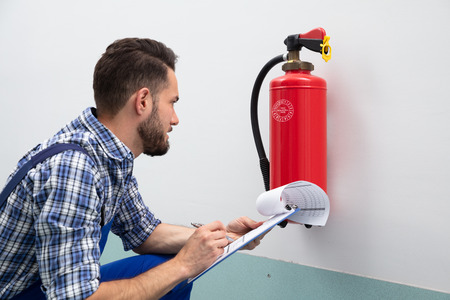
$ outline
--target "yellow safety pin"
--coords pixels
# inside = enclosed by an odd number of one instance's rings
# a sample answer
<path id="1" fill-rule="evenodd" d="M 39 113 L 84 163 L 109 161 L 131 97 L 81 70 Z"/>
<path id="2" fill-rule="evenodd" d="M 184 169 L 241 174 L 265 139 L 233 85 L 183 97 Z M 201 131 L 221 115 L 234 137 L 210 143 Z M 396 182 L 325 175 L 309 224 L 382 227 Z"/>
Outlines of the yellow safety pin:
<path id="1" fill-rule="evenodd" d="M 325 61 L 326 63 L 330 58 L 331 60 L 331 47 L 329 44 L 330 37 L 329 36 L 325 36 L 323 42 L 324 43 L 320 45 L 322 48 L 322 57 Z"/>

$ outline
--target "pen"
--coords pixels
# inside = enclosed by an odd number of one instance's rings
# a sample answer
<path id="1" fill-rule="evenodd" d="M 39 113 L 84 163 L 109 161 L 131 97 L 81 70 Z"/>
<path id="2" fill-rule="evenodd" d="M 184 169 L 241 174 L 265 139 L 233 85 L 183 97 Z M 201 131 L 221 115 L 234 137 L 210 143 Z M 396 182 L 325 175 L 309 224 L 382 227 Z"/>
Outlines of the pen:
<path id="1" fill-rule="evenodd" d="M 196 228 L 198 228 L 204 225 L 205 224 L 197 223 L 191 223 L 192 226 Z M 230 237 L 226 235 L 227 240 L 230 242 L 235 242 L 233 241 L 235 240 Z"/>

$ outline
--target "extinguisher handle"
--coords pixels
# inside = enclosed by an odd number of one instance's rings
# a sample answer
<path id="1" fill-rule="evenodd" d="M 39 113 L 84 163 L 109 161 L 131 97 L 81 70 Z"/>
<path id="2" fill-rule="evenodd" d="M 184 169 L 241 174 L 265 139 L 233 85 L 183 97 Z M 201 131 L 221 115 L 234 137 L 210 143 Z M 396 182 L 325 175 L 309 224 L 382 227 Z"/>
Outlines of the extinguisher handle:
<path id="1" fill-rule="evenodd" d="M 286 60 L 287 58 L 285 54 L 283 55 L 279 55 L 275 57 L 265 64 L 259 73 L 255 81 L 252 92 L 250 109 L 252 129 L 255 143 L 260 161 L 260 167 L 262 172 L 265 188 L 267 192 L 270 188 L 270 164 L 267 158 L 262 141 L 259 127 L 258 114 L 258 102 L 260 90 L 265 77 L 270 70 L 276 65 Z"/>
<path id="2" fill-rule="evenodd" d="M 312 39 L 300 38 L 299 35 L 295 34 L 296 35 L 291 35 L 286 38 L 284 42 L 287 47 L 288 52 L 289 51 L 293 51 L 297 50 L 298 51 L 302 49 L 302 47 L 305 47 L 310 50 L 316 52 L 322 52 L 322 48 L 323 40 L 321 39 Z"/>
<path id="3" fill-rule="evenodd" d="M 290 35 L 286 38 L 284 42 L 287 47 L 288 51 L 296 50 L 300 50 L 303 46 L 307 48 L 312 51 L 318 52 L 322 52 L 322 46 L 319 44 L 322 44 L 326 36 L 326 33 L 324 29 L 319 27 L 302 34 L 296 34 Z"/>

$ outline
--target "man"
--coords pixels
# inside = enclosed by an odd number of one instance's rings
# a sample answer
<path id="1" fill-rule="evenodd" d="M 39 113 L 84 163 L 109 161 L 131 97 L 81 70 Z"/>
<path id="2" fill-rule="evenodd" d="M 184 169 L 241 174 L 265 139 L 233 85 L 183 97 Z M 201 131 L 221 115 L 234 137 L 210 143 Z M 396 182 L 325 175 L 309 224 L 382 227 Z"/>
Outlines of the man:
<path id="1" fill-rule="evenodd" d="M 110 45 L 95 67 L 93 88 L 96 108 L 89 108 L 50 139 L 30 151 L 19 161 L 18 168 L 41 150 L 58 143 L 74 143 L 82 146 L 87 152 L 68 150 L 50 157 L 32 169 L 9 196 L 0 213 L 0 297 L 6 300 L 15 296 L 19 299 L 33 298 L 66 299 L 156 299 L 164 297 L 176 299 L 188 298 L 192 285 L 186 285 L 185 280 L 198 274 L 210 265 L 223 251 L 228 242 L 226 235 L 237 238 L 262 224 L 243 217 L 233 221 L 226 227 L 218 221 L 193 229 L 161 223 L 145 206 L 138 191 L 137 182 L 132 173 L 134 159 L 143 153 L 152 156 L 165 154 L 169 150 L 168 134 L 179 121 L 173 106 L 179 98 L 175 69 L 176 55 L 162 43 L 147 39 L 128 38 L 117 41 Z M 101 253 L 99 242 L 107 233 L 109 226 L 122 240 L 125 248 L 141 255 L 100 267 L 99 260 Z M 252 249 L 258 244 L 258 240 L 247 248 Z"/>

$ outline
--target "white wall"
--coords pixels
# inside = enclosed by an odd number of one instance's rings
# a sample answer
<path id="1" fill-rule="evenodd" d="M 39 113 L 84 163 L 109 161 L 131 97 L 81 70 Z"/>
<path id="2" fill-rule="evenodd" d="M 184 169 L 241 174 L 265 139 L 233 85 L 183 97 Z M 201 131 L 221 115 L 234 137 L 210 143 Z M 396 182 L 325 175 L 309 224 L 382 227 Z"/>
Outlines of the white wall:
<path id="1" fill-rule="evenodd" d="M 138 157 L 135 169 L 145 201 L 165 221 L 186 225 L 193 221 L 207 222 L 217 219 L 226 222 L 242 214 L 260 220 L 253 203 L 263 188 L 249 120 L 249 97 L 257 73 L 267 60 L 285 51 L 283 41 L 287 35 L 307 31 L 321 25 L 331 37 L 334 57 L 326 64 L 318 55 L 304 51 L 303 58 L 316 64 L 315 74 L 328 81 L 328 154 L 328 191 L 333 206 L 327 227 L 307 230 L 299 226 L 275 229 L 252 254 L 432 289 L 450 292 L 449 226 L 450 122 L 448 40 L 450 4 L 447 0 L 413 1 L 227 1 L 214 3 L 210 1 L 33 1 L 1 0 L 0 5 L 0 127 L 2 146 L 0 161 L 1 178 L 6 178 L 16 161 L 25 151 L 49 136 L 93 103 L 91 82 L 94 65 L 107 46 L 116 39 L 130 36 L 149 37 L 161 40 L 174 49 L 180 58 L 177 68 L 181 100 L 176 104 L 181 123 L 171 134 L 172 150 L 163 158 Z M 268 79 L 263 87 L 261 105 L 262 132 L 268 134 Z M 267 78 L 283 75 L 277 67 Z"/>

